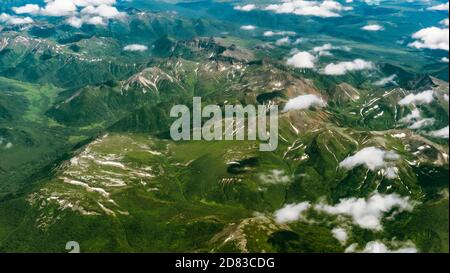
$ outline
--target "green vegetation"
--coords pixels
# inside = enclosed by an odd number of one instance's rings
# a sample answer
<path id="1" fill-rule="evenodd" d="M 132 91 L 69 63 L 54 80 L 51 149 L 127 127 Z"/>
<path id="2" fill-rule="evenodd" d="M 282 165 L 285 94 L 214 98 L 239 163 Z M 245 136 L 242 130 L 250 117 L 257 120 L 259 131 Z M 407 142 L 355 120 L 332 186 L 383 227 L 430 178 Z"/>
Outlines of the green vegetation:
<path id="1" fill-rule="evenodd" d="M 0 252 L 65 252 L 66 241 L 78 241 L 82 252 L 327 252 L 361 251 L 370 242 L 381 242 L 393 251 L 412 244 L 419 252 L 448 252 L 448 140 L 431 137 L 428 132 L 448 126 L 448 65 L 441 62 L 442 54 L 434 51 L 418 51 L 407 47 L 407 37 L 424 24 L 436 24 L 442 15 L 424 15 L 423 22 L 415 22 L 419 11 L 410 4 L 391 4 L 369 7 L 359 1 L 346 17 L 320 18 L 281 14 L 255 10 L 244 16 L 227 1 L 164 1 L 135 1 L 123 4 L 129 16 L 104 27 L 87 25 L 74 30 L 58 18 L 48 22 L 41 18 L 31 27 L 0 26 Z M 191 105 L 193 96 L 201 96 L 203 105 L 267 104 L 279 106 L 279 146 L 275 152 L 259 152 L 259 141 L 172 141 L 169 135 L 171 107 L 178 104 Z M 326 204 L 334 206 L 345 200 L 358 200 L 363 203 L 375 193 L 405 200 L 414 208 L 401 210 L 387 209 L 379 215 L 381 229 L 364 227 L 349 214 L 320 212 L 315 206 Z M 399 155 L 387 169 L 360 165 L 347 169 L 339 163 L 366 147 L 376 147 Z M 286 60 L 297 50 L 313 52 L 313 48 L 330 42 L 335 48 L 317 59 L 317 69 L 298 69 L 286 65 Z M 325 76 L 320 70 L 327 64 L 357 58 L 375 62 L 375 70 L 355 71 L 341 76 Z M 324 99 L 328 106 L 282 112 L 288 100 L 307 93 Z M 434 89 L 434 102 L 417 106 L 401 106 L 397 103 L 406 95 Z M 307 208 L 293 221 L 280 221 L 276 215 L 285 205 L 307 204 Z M 367 33 L 360 29 L 362 23 L 373 19 L 393 23 L 382 33 Z M 415 129 L 403 120 L 418 109 L 422 118 L 433 119 L 434 123 Z M 263 34 L 266 30 L 294 32 L 288 45 L 276 43 L 283 35 L 271 37 Z M 124 46 L 135 43 L 146 45 L 148 50 L 131 52 L 123 50 Z M 384 85 L 375 82 L 393 75 L 395 80 Z M 346 232 L 346 241 L 335 235 L 337 227 Z M 241 30 L 241 25 L 257 25 L 254 31 Z"/>

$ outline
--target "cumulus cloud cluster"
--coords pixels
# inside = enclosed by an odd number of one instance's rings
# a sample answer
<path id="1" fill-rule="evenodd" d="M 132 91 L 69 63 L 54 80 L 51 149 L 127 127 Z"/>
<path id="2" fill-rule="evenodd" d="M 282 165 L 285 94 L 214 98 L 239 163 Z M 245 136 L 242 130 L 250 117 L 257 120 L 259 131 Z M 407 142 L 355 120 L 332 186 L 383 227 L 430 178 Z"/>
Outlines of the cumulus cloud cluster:
<path id="1" fill-rule="evenodd" d="M 306 68 L 311 69 L 315 67 L 315 64 L 317 60 L 317 57 L 310 53 L 306 51 L 301 51 L 303 52 L 298 52 L 289 58 L 288 57 L 287 64 L 289 65 L 298 68 Z"/>
<path id="2" fill-rule="evenodd" d="M 21 17 L 13 16 L 5 13 L 1 13 L 3 14 L 0 14 L 0 22 L 9 25 L 22 25 L 29 24 L 33 23 L 33 19 L 29 17 Z"/>
<path id="3" fill-rule="evenodd" d="M 276 13 L 285 13 L 298 15 L 305 16 L 330 17 L 339 17 L 341 16 L 339 12 L 344 11 L 351 10 L 352 8 L 343 5 L 339 2 L 331 0 L 319 1 L 290 0 L 284 0 L 284 2 L 280 4 L 273 4 L 269 5 L 264 8 L 265 10 L 272 11 Z"/>
<path id="4" fill-rule="evenodd" d="M 290 37 L 286 36 L 286 37 L 281 38 L 276 41 L 275 44 L 279 46 L 286 45 L 297 45 L 303 42 L 305 40 L 301 38 L 294 39 Z"/>
<path id="5" fill-rule="evenodd" d="M 412 37 L 416 40 L 408 45 L 419 49 L 423 49 L 444 50 L 449 51 L 449 30 L 448 26 L 445 28 L 433 27 L 424 28 L 413 34 Z"/>
<path id="6" fill-rule="evenodd" d="M 256 5 L 252 4 L 246 4 L 248 5 L 239 6 L 235 6 L 234 9 L 237 10 L 247 12 L 254 10 L 257 8 Z"/>
<path id="7" fill-rule="evenodd" d="M 297 221 L 302 218 L 303 213 L 308 210 L 311 206 L 309 202 L 301 202 L 303 203 L 293 204 L 288 204 L 274 213 L 275 219 L 277 222 L 282 224 L 285 223 Z"/>
<path id="8" fill-rule="evenodd" d="M 338 227 L 334 228 L 332 231 L 333 238 L 334 237 L 344 246 L 348 239 L 348 234 L 346 229 Z"/>
<path id="9" fill-rule="evenodd" d="M 339 203 L 334 205 L 319 204 L 314 206 L 316 210 L 325 212 L 329 214 L 338 215 L 344 215 L 348 216 L 352 219 L 353 223 L 365 229 L 378 230 L 382 230 L 382 226 L 381 222 L 384 215 L 389 212 L 395 209 L 399 212 L 404 211 L 412 211 L 414 207 L 414 203 L 407 197 L 402 197 L 396 194 L 391 194 L 387 195 L 378 193 L 374 193 L 368 198 L 353 198 L 341 199 Z"/>
<path id="10" fill-rule="evenodd" d="M 45 7 L 41 8 L 40 8 L 38 12 L 43 15 L 50 16 L 56 16 L 54 17 L 63 16 L 68 16 L 74 14 L 77 10 L 77 6 L 73 1 L 67 0 L 56 0 L 52 1 L 46 1 L 47 3 Z"/>
<path id="11" fill-rule="evenodd" d="M 307 95 L 301 95 L 289 100 L 286 104 L 283 111 L 286 112 L 293 110 L 298 110 L 307 109 L 311 107 L 324 107 L 327 105 L 325 101 L 321 98 L 315 95 L 309 94 Z"/>
<path id="12" fill-rule="evenodd" d="M 291 39 L 288 37 L 284 37 L 279 39 L 274 43 L 279 46 L 285 45 L 287 45 L 291 44 Z"/>
<path id="13" fill-rule="evenodd" d="M 123 48 L 125 50 L 123 51 L 138 52 L 143 52 L 148 50 L 148 47 L 144 45 L 138 44 L 130 44 L 132 45 L 128 45 Z"/>
<path id="14" fill-rule="evenodd" d="M 255 30 L 256 28 L 256 26 L 252 25 L 245 25 L 240 27 L 242 28 L 240 29 L 245 30 Z"/>
<path id="15" fill-rule="evenodd" d="M 350 156 L 343 160 L 339 165 L 342 168 L 349 170 L 353 169 L 359 166 L 364 166 L 369 169 L 373 171 L 380 171 L 380 174 L 389 179 L 394 179 L 398 178 L 398 169 L 395 165 L 396 161 L 400 159 L 399 155 L 392 151 L 387 151 L 374 147 L 368 147 L 362 149 L 352 156 Z"/>
<path id="16" fill-rule="evenodd" d="M 392 220 L 395 215 L 402 212 L 412 212 L 415 207 L 418 203 L 410 199 L 410 197 L 404 197 L 397 194 L 382 194 L 375 192 L 366 198 L 344 198 L 334 205 L 327 204 L 324 200 L 314 204 L 307 202 L 293 203 L 284 205 L 281 209 L 275 211 L 273 215 L 277 223 L 284 224 L 300 221 L 309 221 L 309 212 L 314 212 L 323 213 L 336 216 L 340 224 L 332 229 L 331 233 L 343 246 L 347 245 L 349 238 L 349 222 L 361 228 L 378 232 L 383 230 L 383 220 Z M 394 240 L 388 241 L 388 245 L 379 240 L 369 242 L 361 249 L 357 243 L 350 244 L 344 252 L 350 253 L 354 252 L 373 253 L 414 253 L 418 251 L 416 247 L 411 241 L 402 242 Z"/>
<path id="17" fill-rule="evenodd" d="M 366 70 L 372 69 L 375 67 L 373 63 L 362 59 L 356 59 L 353 61 L 348 61 L 328 64 L 324 69 L 323 73 L 327 75 L 344 75 L 348 72 Z"/>
<path id="18" fill-rule="evenodd" d="M 284 170 L 280 170 L 275 169 L 265 174 L 261 174 L 259 177 L 261 181 L 265 184 L 279 184 L 283 185 L 287 184 L 291 182 L 293 177 L 291 175 L 287 175 Z"/>
<path id="19" fill-rule="evenodd" d="M 440 4 L 433 6 L 427 9 L 429 10 L 444 11 L 448 11 L 449 9 L 449 2 L 441 4 Z"/>
<path id="20" fill-rule="evenodd" d="M 388 84 L 392 84 L 397 85 L 397 82 L 396 84 L 395 80 L 397 77 L 396 73 L 387 77 L 382 78 L 374 83 L 374 85 L 379 86 L 384 86 Z"/>
<path id="21" fill-rule="evenodd" d="M 288 204 L 274 212 L 275 220 L 279 223 L 288 223 L 306 219 L 306 213 L 309 209 L 325 213 L 332 215 L 348 217 L 351 219 L 352 223 L 362 228 L 366 229 L 379 231 L 383 229 L 382 222 L 385 215 L 390 212 L 395 213 L 406 211 L 411 212 L 417 204 L 408 197 L 403 197 L 397 194 L 382 194 L 375 192 L 367 198 L 349 198 L 341 199 L 336 205 L 330 205 L 323 202 L 313 205 L 308 202 L 303 202 L 295 204 Z M 348 237 L 347 232 L 342 228 L 337 228 L 332 231 L 335 237 L 342 242 L 346 241 Z"/>
<path id="22" fill-rule="evenodd" d="M 411 113 L 401 119 L 399 123 L 407 124 L 408 128 L 416 130 L 425 128 L 432 125 L 437 121 L 433 118 L 424 118 L 419 110 L 416 107 Z M 417 94 L 410 94 L 401 100 L 397 103 L 402 106 L 428 104 L 435 100 L 435 92 L 432 90 L 428 90 Z M 428 135 L 439 138 L 448 138 L 448 126 L 439 130 L 428 132 Z"/>
<path id="23" fill-rule="evenodd" d="M 297 35 L 296 32 L 292 31 L 276 31 L 268 30 L 263 33 L 264 38 L 265 37 L 269 37 L 284 36 L 275 41 L 275 44 L 278 46 L 296 45 L 300 44 L 303 40 L 304 39 L 300 38 L 295 39 L 293 36 Z"/>
<path id="24" fill-rule="evenodd" d="M 296 35 L 296 32 L 290 31 L 266 31 L 262 34 L 267 37 L 278 36 L 291 36 Z"/>
<path id="25" fill-rule="evenodd" d="M 447 139 L 449 138 L 449 126 L 448 126 L 441 129 L 434 131 L 429 132 L 428 134 L 433 137 Z"/>
<path id="26" fill-rule="evenodd" d="M 383 242 L 379 241 L 372 241 L 367 243 L 363 250 L 358 251 L 357 249 L 358 245 L 357 244 L 353 244 L 348 247 L 345 252 L 348 253 L 358 252 L 365 253 L 417 253 L 417 249 L 415 245 L 411 242 L 399 243 L 394 242 L 395 245 L 397 245 L 397 248 L 393 249 L 388 248 Z"/>
<path id="27" fill-rule="evenodd" d="M 335 46 L 329 43 L 326 43 L 321 46 L 317 46 L 312 49 L 313 52 L 319 56 L 332 56 L 332 53 L 329 51 L 336 50 L 350 51 L 350 48 L 345 46 L 343 47 L 339 46 Z"/>
<path id="28" fill-rule="evenodd" d="M 370 25 L 363 26 L 361 29 L 368 31 L 380 31 L 385 29 L 380 25 L 376 24 L 368 24 Z"/>
<path id="29" fill-rule="evenodd" d="M 434 26 L 421 29 L 412 35 L 412 38 L 416 40 L 408 45 L 411 47 L 414 47 L 419 49 L 423 49 L 442 50 L 449 51 L 449 19 L 447 18 L 439 22 L 443 27 L 438 27 Z M 444 10 L 448 11 L 449 7 L 448 1 L 447 3 L 434 6 L 427 9 L 431 10 Z"/>
<path id="30" fill-rule="evenodd" d="M 26 4 L 26 5 L 19 7 L 13 7 L 13 11 L 17 14 L 30 14 L 35 15 L 39 13 L 40 12 L 40 8 L 39 5 L 35 4 Z"/>
<path id="31" fill-rule="evenodd" d="M 407 124 L 408 128 L 416 130 L 419 129 L 433 125 L 435 123 L 435 119 L 433 118 L 423 118 L 420 112 L 416 107 L 415 109 L 413 109 L 411 113 L 401 119 L 400 118 L 400 123 Z"/>
<path id="32" fill-rule="evenodd" d="M 287 59 L 287 64 L 296 68 L 314 69 L 318 60 L 322 56 L 330 56 L 334 55 L 329 51 L 336 50 L 342 50 L 347 52 L 351 50 L 348 46 L 335 46 L 329 43 L 327 43 L 320 46 L 316 46 L 309 51 L 299 51 L 295 49 L 291 51 L 292 56 Z M 283 44 L 291 39 L 286 36 L 287 41 L 283 40 L 284 41 L 279 40 L 277 44 Z M 344 65 L 347 70 L 341 72 L 344 74 L 346 73 L 350 65 L 346 65 L 343 63 L 340 64 L 340 66 Z M 297 44 L 301 42 L 301 38 L 292 43 L 290 44 Z M 355 65 L 359 65 L 360 60 L 354 60 Z M 359 68 L 355 68 L 356 71 Z M 349 63 L 354 63 L 352 62 L 346 62 Z"/>
<path id="33" fill-rule="evenodd" d="M 369 169 L 373 171 L 382 170 L 382 172 L 387 178 L 392 179 L 396 178 L 398 170 L 395 166 L 395 162 L 399 160 L 400 156 L 396 153 L 392 151 L 388 151 L 374 147 L 366 147 L 359 151 L 355 154 L 344 159 L 339 165 L 342 168 L 349 170 L 353 169 L 359 166 L 364 166 Z"/>
<path id="34" fill-rule="evenodd" d="M 409 125 L 408 128 L 415 130 L 416 130 L 431 126 L 435 123 L 436 120 L 433 118 L 421 118 Z"/>
<path id="35" fill-rule="evenodd" d="M 382 0 L 363 0 L 361 1 L 369 5 L 379 5 L 381 1 L 384 1 Z M 352 0 L 346 0 L 346 2 L 350 3 L 354 1 Z"/>
<path id="36" fill-rule="evenodd" d="M 116 0 L 44 0 L 45 6 L 40 6 L 36 4 L 27 4 L 23 6 L 13 8 L 13 11 L 17 14 L 22 14 L 37 15 L 59 17 L 68 17 L 66 23 L 76 28 L 80 28 L 83 24 L 100 25 L 106 25 L 110 19 L 118 19 L 124 17 L 126 13 L 119 12 L 115 6 Z"/>
<path id="37" fill-rule="evenodd" d="M 410 94 L 405 97 L 398 102 L 399 105 L 404 106 L 413 104 L 416 105 L 427 104 L 431 103 L 434 99 L 434 91 L 432 90 L 428 90 L 420 93 L 414 94 Z"/>
<path id="38" fill-rule="evenodd" d="M 331 55 L 330 50 L 332 50 L 334 48 L 331 43 L 327 43 L 321 46 L 317 46 L 313 48 L 313 52 L 315 52 L 319 54 L 319 56 L 327 55 Z"/>

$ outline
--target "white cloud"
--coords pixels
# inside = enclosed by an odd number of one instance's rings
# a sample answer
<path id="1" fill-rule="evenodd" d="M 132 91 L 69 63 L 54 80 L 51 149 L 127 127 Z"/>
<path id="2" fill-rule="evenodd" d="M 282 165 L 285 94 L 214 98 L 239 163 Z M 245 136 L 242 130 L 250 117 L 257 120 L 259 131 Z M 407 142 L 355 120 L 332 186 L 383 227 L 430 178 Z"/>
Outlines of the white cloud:
<path id="1" fill-rule="evenodd" d="M 72 0 L 54 0 L 52 1 L 48 1 L 45 7 L 41 9 L 40 14 L 48 16 L 53 16 L 57 17 L 62 16 L 67 16 L 75 14 L 77 11 L 77 7 L 73 2 Z"/>
<path id="2" fill-rule="evenodd" d="M 339 165 L 341 167 L 345 169 L 350 170 L 356 167 L 361 166 L 365 166 L 370 170 L 374 171 L 383 169 L 385 173 L 387 167 L 393 167 L 395 161 L 401 159 L 399 155 L 392 151 L 387 151 L 374 147 L 366 147 L 359 151 L 355 154 L 344 159 Z"/>
<path id="3" fill-rule="evenodd" d="M 284 37 L 279 39 L 275 42 L 277 46 L 287 45 L 291 44 L 292 41 L 291 40 L 289 37 Z"/>
<path id="4" fill-rule="evenodd" d="M 35 15 L 39 13 L 40 12 L 40 8 L 39 5 L 33 4 L 26 4 L 26 5 L 19 7 L 13 7 L 13 11 L 17 14 L 30 14 Z"/>
<path id="5" fill-rule="evenodd" d="M 399 120 L 399 122 L 408 125 L 408 128 L 415 130 L 421 129 L 432 125 L 436 122 L 434 118 L 423 118 L 420 112 L 416 107 L 415 109 L 413 109 L 411 113 Z"/>
<path id="6" fill-rule="evenodd" d="M 328 43 L 321 46 L 318 46 L 313 48 L 313 52 L 317 53 L 320 56 L 328 56 L 333 55 L 330 52 L 330 50 L 336 49 L 335 48 L 332 44 Z"/>
<path id="7" fill-rule="evenodd" d="M 118 18 L 125 15 L 124 14 L 118 11 L 117 8 L 111 6 L 105 5 L 102 5 L 98 6 L 88 6 L 81 10 L 81 14 L 87 14 L 101 17 L 110 19 L 117 18 Z"/>
<path id="8" fill-rule="evenodd" d="M 363 26 L 361 29 L 368 31 L 380 31 L 385 29 L 380 25 L 376 24 L 371 24 L 369 25 Z"/>
<path id="9" fill-rule="evenodd" d="M 296 32 L 290 31 L 266 31 L 262 34 L 267 37 L 278 36 L 291 36 L 296 35 Z"/>
<path id="10" fill-rule="evenodd" d="M 368 199 L 360 198 L 353 198 L 341 199 L 339 203 L 333 206 L 324 204 L 320 204 L 313 206 L 316 210 L 335 215 L 344 215 L 348 216 L 352 219 L 353 223 L 365 229 L 378 230 L 382 230 L 382 226 L 381 221 L 385 214 L 395 209 L 397 212 L 406 211 L 412 211 L 415 204 L 411 201 L 409 197 L 402 197 L 396 194 L 391 194 L 387 195 L 378 193 L 374 193 Z"/>
<path id="11" fill-rule="evenodd" d="M 148 47 L 144 45 L 136 44 L 130 44 L 132 45 L 128 45 L 124 47 L 125 52 L 126 51 L 137 52 L 142 52 L 148 50 Z"/>
<path id="12" fill-rule="evenodd" d="M 445 19 L 441 21 L 440 20 L 440 24 L 441 24 L 448 27 L 449 25 L 449 19 L 447 18 Z"/>
<path id="13" fill-rule="evenodd" d="M 321 46 L 314 47 L 313 50 L 315 52 L 328 51 L 334 48 L 332 45 L 333 44 L 328 43 L 326 44 L 325 44 Z"/>
<path id="14" fill-rule="evenodd" d="M 293 110 L 298 110 L 307 109 L 311 107 L 324 107 L 326 106 L 326 102 L 321 98 L 315 95 L 301 95 L 292 99 L 289 100 L 286 104 L 283 111 L 286 112 Z"/>
<path id="15" fill-rule="evenodd" d="M 412 35 L 412 39 L 413 38 L 417 40 L 409 44 L 409 46 L 414 47 L 420 49 L 425 49 L 423 48 L 429 49 L 438 50 L 437 49 L 449 51 L 449 28 L 428 27 L 420 30 Z"/>
<path id="16" fill-rule="evenodd" d="M 360 59 L 356 59 L 353 61 L 349 62 L 342 62 L 335 64 L 336 63 L 328 64 L 324 69 L 323 73 L 327 75 L 344 75 L 348 72 L 353 71 L 358 71 L 362 70 L 373 69 L 374 67 L 373 63 Z"/>
<path id="17" fill-rule="evenodd" d="M 360 251 L 356 251 L 357 245 L 358 244 L 353 244 L 348 247 L 345 252 L 348 253 L 356 252 L 369 253 L 417 253 L 417 249 L 413 243 L 411 242 L 402 243 L 403 246 L 399 246 L 399 248 L 395 249 L 390 249 L 383 243 L 379 241 L 372 241 L 367 243 L 364 249 Z"/>
<path id="18" fill-rule="evenodd" d="M 245 25 L 240 27 L 242 28 L 240 29 L 245 30 L 255 30 L 256 28 L 256 26 L 252 25 Z"/>
<path id="19" fill-rule="evenodd" d="M 374 81 L 374 85 L 379 86 L 384 86 L 388 84 L 395 84 L 396 86 L 395 78 L 396 80 L 397 76 L 398 75 L 394 74 L 387 77 L 385 77 L 375 82 Z"/>
<path id="20" fill-rule="evenodd" d="M 84 25 L 82 24 L 94 25 L 105 26 L 107 23 L 106 19 L 100 16 L 92 16 L 94 17 L 86 16 L 81 17 L 71 16 L 73 17 L 69 17 L 66 21 L 67 24 L 75 28 L 80 28 Z"/>
<path id="21" fill-rule="evenodd" d="M 389 179 L 394 179 L 398 178 L 398 173 L 399 171 L 397 167 L 394 167 L 390 166 L 392 167 L 387 167 L 381 170 L 383 176 L 384 176 Z"/>
<path id="22" fill-rule="evenodd" d="M 440 4 L 436 5 L 429 8 L 427 9 L 429 10 L 444 11 L 448 11 L 449 9 L 449 2 L 442 4 Z"/>
<path id="23" fill-rule="evenodd" d="M 114 5 L 116 2 L 116 0 L 73 0 L 74 4 L 81 7 L 92 6 L 109 5 Z"/>
<path id="24" fill-rule="evenodd" d="M 239 6 L 235 6 L 234 9 L 237 10 L 247 12 L 251 11 L 256 9 L 256 5 L 252 4 L 246 4 L 248 5 Z"/>
<path id="25" fill-rule="evenodd" d="M 373 241 L 366 244 L 365 249 L 361 252 L 366 253 L 417 253 L 417 250 L 414 245 L 408 246 L 410 247 L 405 247 L 394 250 L 389 249 L 388 247 L 381 242 L 377 241 Z"/>
<path id="26" fill-rule="evenodd" d="M 299 220 L 302 216 L 303 212 L 307 211 L 310 207 L 311 206 L 309 202 L 301 202 L 303 203 L 293 204 L 287 204 L 282 208 L 278 210 L 274 213 L 275 219 L 277 223 L 284 223 L 293 222 Z"/>
<path id="27" fill-rule="evenodd" d="M 277 35 L 277 32 L 271 31 L 266 31 L 262 34 L 267 37 L 271 37 Z"/>
<path id="28" fill-rule="evenodd" d="M 109 19 L 118 19 L 125 16 L 125 13 L 118 11 L 116 7 L 112 6 L 116 3 L 116 0 L 45 0 L 45 6 L 41 7 L 35 4 L 30 4 L 20 7 L 14 7 L 13 10 L 18 14 L 25 14 L 60 17 L 68 17 L 66 23 L 76 28 L 80 28 L 83 24 L 102 25 L 106 25 Z M 80 11 L 79 8 L 83 8 Z"/>
<path id="29" fill-rule="evenodd" d="M 274 212 L 275 220 L 279 223 L 285 223 L 294 222 L 300 220 L 306 220 L 305 212 L 311 209 L 316 211 L 338 216 L 345 216 L 350 218 L 354 224 L 364 229 L 379 231 L 383 230 L 382 221 L 387 213 L 392 212 L 392 215 L 404 211 L 411 212 L 417 203 L 408 197 L 403 197 L 397 194 L 382 194 L 375 192 L 367 198 L 348 198 L 342 199 L 335 205 L 329 205 L 323 202 L 313 205 L 308 202 L 295 203 L 291 204 L 287 204 L 280 209 Z M 336 228 L 332 230 L 333 236 L 339 240 L 343 245 L 348 239 L 348 234 L 346 230 L 342 228 Z"/>
<path id="30" fill-rule="evenodd" d="M 261 174 L 259 177 L 261 181 L 265 184 L 287 184 L 291 182 L 292 180 L 292 176 L 286 174 L 285 171 L 281 170 L 274 169 L 269 172 L 270 173 L 265 174 Z"/>
<path id="31" fill-rule="evenodd" d="M 93 17 L 87 17 L 83 19 L 83 22 L 87 23 L 85 24 L 98 25 L 106 25 L 106 22 L 104 18 L 100 16 L 95 16 Z"/>
<path id="32" fill-rule="evenodd" d="M 429 132 L 428 135 L 429 135 L 433 137 L 447 139 L 449 138 L 449 126 L 448 126 L 441 129 L 434 131 Z"/>
<path id="33" fill-rule="evenodd" d="M 280 46 L 281 45 L 297 45 L 303 42 L 304 40 L 302 38 L 298 38 L 294 40 L 288 37 L 284 37 L 284 38 L 279 39 L 276 41 L 276 45 Z M 295 53 L 298 53 L 299 51 L 295 49 Z M 293 54 L 293 52 L 290 53 Z"/>
<path id="34" fill-rule="evenodd" d="M 294 39 L 290 37 L 286 36 L 275 41 L 275 44 L 278 46 L 291 45 L 297 45 L 303 42 L 304 40 L 301 38 Z M 299 52 L 299 50 L 295 48 L 292 48 L 290 52 L 290 56 Z"/>
<path id="35" fill-rule="evenodd" d="M 330 17 L 340 17 L 339 12 L 353 9 L 351 7 L 347 7 L 336 1 L 331 0 L 321 1 L 314 1 L 292 0 L 284 0 L 284 3 L 280 4 L 273 4 L 266 6 L 265 10 L 272 11 L 276 13 L 287 13 L 304 16 Z"/>
<path id="36" fill-rule="evenodd" d="M 381 1 L 384 1 L 382 0 L 363 0 L 361 1 L 369 5 L 379 5 Z"/>
<path id="37" fill-rule="evenodd" d="M 333 236 L 344 246 L 348 239 L 348 234 L 346 230 L 347 229 L 336 227 L 338 228 L 334 228 L 332 231 Z"/>
<path id="38" fill-rule="evenodd" d="M 422 128 L 430 126 L 434 124 L 435 123 L 435 119 L 433 118 L 424 118 L 416 121 L 407 127 L 414 130 L 422 129 Z"/>
<path id="39" fill-rule="evenodd" d="M 67 24 L 75 28 L 81 28 L 84 22 L 83 23 L 83 19 L 73 16 L 74 17 L 69 17 L 66 21 Z"/>
<path id="40" fill-rule="evenodd" d="M 400 120 L 401 123 L 409 123 L 415 121 L 419 119 L 421 119 L 421 115 L 419 110 L 416 108 L 417 109 L 413 109 L 412 112 Z"/>
<path id="41" fill-rule="evenodd" d="M 312 49 L 312 53 L 313 52 L 319 56 L 332 56 L 332 53 L 329 51 L 336 50 L 342 50 L 347 51 L 347 52 L 351 50 L 349 47 L 345 46 L 335 46 L 329 43 L 327 43 L 320 46 L 317 46 Z"/>
<path id="42" fill-rule="evenodd" d="M 448 57 L 444 57 L 440 59 L 442 60 L 441 61 L 445 63 L 449 63 L 449 58 Z"/>
<path id="43" fill-rule="evenodd" d="M 403 106 L 412 104 L 416 105 L 427 104 L 431 103 L 434 99 L 434 91 L 432 90 L 428 90 L 417 94 L 410 94 L 405 97 L 398 102 L 399 105 Z"/>
<path id="44" fill-rule="evenodd" d="M 317 59 L 315 56 L 308 52 L 304 51 L 305 52 L 299 52 L 294 55 L 287 60 L 287 64 L 291 66 L 293 66 L 297 68 L 314 68 Z"/>
<path id="45" fill-rule="evenodd" d="M 298 38 L 292 43 L 295 45 L 297 45 L 304 42 L 306 40 L 303 38 Z"/>
<path id="46" fill-rule="evenodd" d="M 1 13 L 3 14 L 0 14 L 0 22 L 9 25 L 19 25 L 30 24 L 34 22 L 32 18 L 28 17 L 22 17 L 12 16 L 5 13 Z"/>

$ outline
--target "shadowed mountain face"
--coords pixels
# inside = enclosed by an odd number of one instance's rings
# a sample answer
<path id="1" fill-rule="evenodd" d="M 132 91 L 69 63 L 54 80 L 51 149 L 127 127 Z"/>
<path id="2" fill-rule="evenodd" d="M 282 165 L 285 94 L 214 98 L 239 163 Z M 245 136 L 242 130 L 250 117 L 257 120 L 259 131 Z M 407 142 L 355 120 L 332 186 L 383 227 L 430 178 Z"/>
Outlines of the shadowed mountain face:
<path id="1" fill-rule="evenodd" d="M 109 13 L 88 12 L 77 5 L 77 14 L 48 16 L 44 1 L 6 1 L 0 9 L 0 252 L 64 252 L 67 241 L 79 241 L 82 252 L 383 252 L 448 252 L 448 95 L 448 30 L 447 11 L 436 10 L 439 1 L 405 3 L 398 1 L 385 1 L 377 5 L 337 2 L 332 6 L 317 6 L 313 15 L 299 4 L 292 11 L 287 0 L 282 8 L 277 1 L 117 1 L 109 6 Z M 182 104 L 192 109 L 193 97 L 201 97 L 203 105 L 218 105 L 222 111 L 226 105 L 262 105 L 279 107 L 278 148 L 272 152 L 259 152 L 259 141 L 173 141 L 168 133 L 175 118 L 170 117 L 171 107 Z M 433 48 L 432 41 L 415 33 L 428 26 L 447 33 L 447 49 Z M 12 9 L 29 3 L 39 4 L 41 9 L 30 14 Z"/>

